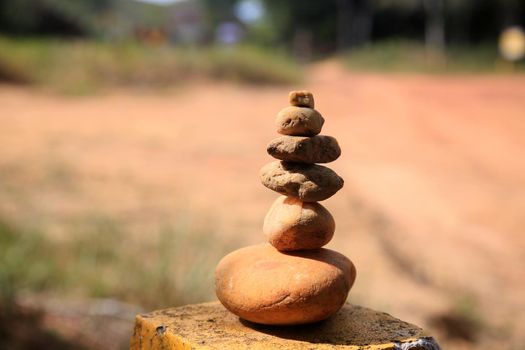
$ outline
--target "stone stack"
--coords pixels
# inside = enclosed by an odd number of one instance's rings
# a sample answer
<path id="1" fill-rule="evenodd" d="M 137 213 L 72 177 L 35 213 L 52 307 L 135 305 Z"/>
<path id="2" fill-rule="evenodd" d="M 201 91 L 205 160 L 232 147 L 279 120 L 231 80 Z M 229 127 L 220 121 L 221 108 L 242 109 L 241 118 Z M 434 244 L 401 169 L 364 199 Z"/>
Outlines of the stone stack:
<path id="1" fill-rule="evenodd" d="M 329 211 L 318 202 L 330 198 L 343 186 L 343 179 L 330 169 L 315 163 L 330 163 L 340 157 L 341 151 L 335 137 L 319 135 L 325 120 L 315 108 L 312 94 L 306 91 L 295 91 L 290 93 L 290 105 L 278 113 L 276 120 L 277 132 L 283 135 L 270 142 L 267 148 L 268 153 L 278 160 L 263 166 L 260 174 L 263 185 L 283 195 L 274 202 L 264 220 L 263 231 L 270 243 L 248 247 L 232 252 L 221 260 L 216 269 L 216 294 L 224 306 L 239 317 L 256 323 L 282 325 L 310 323 L 322 320 L 336 313 L 343 305 L 356 277 L 355 267 L 349 259 L 337 252 L 323 248 L 332 238 L 335 230 L 335 222 Z"/>

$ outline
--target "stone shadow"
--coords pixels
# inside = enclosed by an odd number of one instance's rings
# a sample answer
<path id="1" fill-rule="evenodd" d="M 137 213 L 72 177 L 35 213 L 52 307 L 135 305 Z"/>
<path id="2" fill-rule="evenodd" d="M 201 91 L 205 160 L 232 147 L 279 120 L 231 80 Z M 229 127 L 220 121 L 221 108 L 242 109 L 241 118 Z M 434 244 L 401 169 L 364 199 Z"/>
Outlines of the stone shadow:
<path id="1" fill-rule="evenodd" d="M 339 312 L 327 320 L 311 324 L 291 326 L 274 326 L 257 324 L 244 320 L 239 320 L 243 325 L 256 331 L 280 338 L 317 344 L 364 346 L 393 343 L 399 344 L 410 339 L 419 339 L 420 345 L 417 349 L 440 349 L 433 339 L 425 336 L 422 330 L 418 327 L 395 318 L 389 315 L 362 307 L 349 304 L 345 304 Z"/>

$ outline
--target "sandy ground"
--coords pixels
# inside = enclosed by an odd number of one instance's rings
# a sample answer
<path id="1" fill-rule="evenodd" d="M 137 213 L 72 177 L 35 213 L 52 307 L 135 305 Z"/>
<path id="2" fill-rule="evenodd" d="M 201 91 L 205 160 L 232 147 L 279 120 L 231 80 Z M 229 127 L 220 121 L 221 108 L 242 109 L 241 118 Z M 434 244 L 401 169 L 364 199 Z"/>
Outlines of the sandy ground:
<path id="1" fill-rule="evenodd" d="M 345 188 L 324 203 L 333 213 L 339 228 L 329 247 L 347 254 L 358 267 L 358 278 L 349 300 L 383 310 L 411 322 L 430 327 L 448 348 L 518 349 L 525 340 L 525 234 L 525 76 L 462 76 L 384 75 L 346 72 L 331 62 L 313 67 L 303 87 L 315 92 L 316 107 L 327 119 L 322 133 L 338 138 L 344 154 L 330 166 L 345 179 Z M 62 225 L 88 212 L 103 213 L 132 223 L 138 234 L 146 237 L 159 223 L 183 221 L 189 212 L 193 221 L 211 222 L 221 235 L 238 236 L 240 245 L 262 242 L 261 221 L 276 195 L 259 184 L 258 170 L 272 159 L 264 152 L 266 143 L 277 136 L 272 123 L 277 110 L 287 105 L 287 92 L 295 87 L 247 87 L 210 83 L 191 86 L 183 90 L 144 93 L 123 91 L 100 96 L 64 97 L 5 86 L 0 88 L 0 170 L 4 182 L 0 197 L 0 213 L 46 227 L 58 237 L 68 234 Z M 445 327 L 435 319 L 463 310 L 466 303 L 471 316 L 483 324 L 475 343 L 448 339 Z"/>

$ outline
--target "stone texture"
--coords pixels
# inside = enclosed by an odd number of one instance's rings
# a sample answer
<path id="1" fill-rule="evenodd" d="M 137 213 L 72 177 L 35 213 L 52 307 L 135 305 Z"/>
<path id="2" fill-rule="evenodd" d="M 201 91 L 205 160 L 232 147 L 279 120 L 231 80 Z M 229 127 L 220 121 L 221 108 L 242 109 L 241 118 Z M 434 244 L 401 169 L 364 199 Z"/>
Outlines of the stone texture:
<path id="1" fill-rule="evenodd" d="M 308 91 L 302 90 L 304 91 L 291 91 L 289 94 L 289 99 L 290 105 L 294 106 L 305 107 L 314 108 L 314 98 L 312 93 Z"/>
<path id="2" fill-rule="evenodd" d="M 341 310 L 332 317 L 320 323 L 289 327 L 281 327 L 258 325 L 247 322 L 240 322 L 238 318 L 229 312 L 218 302 L 212 302 L 157 311 L 137 316 L 134 330 L 130 345 L 131 350 L 246 350 L 272 350 L 276 349 L 299 350 L 426 350 L 439 350 L 439 345 L 420 328 L 395 318 L 387 314 L 351 304 L 345 304 Z"/>
<path id="3" fill-rule="evenodd" d="M 343 187 L 344 181 L 332 170 L 324 166 L 289 162 L 280 161 L 276 161 L 263 166 L 260 172 L 261 181 L 264 186 L 284 195 L 298 198 L 305 202 L 314 202 L 324 200 L 334 195 L 337 191 Z"/>
<path id="4" fill-rule="evenodd" d="M 268 154 L 277 159 L 288 161 L 307 163 L 327 163 L 335 160 L 341 155 L 341 150 L 336 139 L 330 136 L 318 135 L 313 137 L 293 136 L 282 136 L 273 140 L 268 144 L 267 149 Z"/>
<path id="5" fill-rule="evenodd" d="M 324 119 L 319 112 L 314 109 L 305 107 L 290 106 L 281 110 L 278 114 L 275 121 L 278 133 L 286 135 L 299 136 L 313 136 L 320 133 L 324 123 Z"/>
<path id="6" fill-rule="evenodd" d="M 310 323 L 325 319 L 338 311 L 345 301 L 356 276 L 355 268 L 351 261 L 342 254 L 326 249 L 321 249 L 283 253 L 268 244 L 263 244 L 243 248 L 230 253 L 219 262 L 216 269 L 216 294 L 223 305 L 233 313 L 246 320 L 262 324 L 283 325 Z"/>
<path id="7" fill-rule="evenodd" d="M 314 202 L 310 203 L 304 202 L 292 197 L 280 196 L 273 204 L 267 214 L 264 221 L 263 230 L 269 241 L 274 247 L 281 251 L 288 251 L 320 248 L 325 245 L 332 239 L 335 229 L 335 222 L 331 214 L 321 204 Z"/>

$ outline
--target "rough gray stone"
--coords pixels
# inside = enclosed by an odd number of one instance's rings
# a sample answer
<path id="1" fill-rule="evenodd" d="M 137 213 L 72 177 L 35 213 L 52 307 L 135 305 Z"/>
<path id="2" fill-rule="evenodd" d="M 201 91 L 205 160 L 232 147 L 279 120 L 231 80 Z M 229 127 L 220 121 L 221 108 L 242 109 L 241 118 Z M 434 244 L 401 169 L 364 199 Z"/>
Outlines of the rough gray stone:
<path id="1" fill-rule="evenodd" d="M 312 202 L 321 201 L 331 197 L 340 189 L 343 187 L 344 181 L 332 170 L 326 167 L 320 165 L 296 163 L 281 161 L 275 161 L 264 166 L 260 171 L 261 181 L 264 186 L 284 195 L 298 198 L 305 202 Z"/>
<path id="2" fill-rule="evenodd" d="M 271 141 L 267 147 L 267 152 L 276 159 L 313 164 L 314 163 L 327 163 L 335 160 L 341 155 L 341 150 L 336 139 L 330 136 L 318 135 L 313 137 L 293 136 L 282 136 Z"/>

